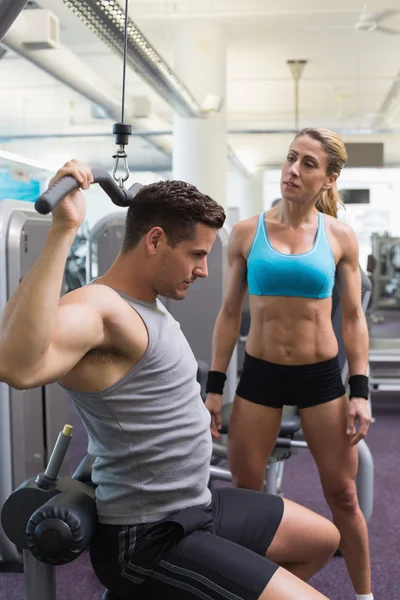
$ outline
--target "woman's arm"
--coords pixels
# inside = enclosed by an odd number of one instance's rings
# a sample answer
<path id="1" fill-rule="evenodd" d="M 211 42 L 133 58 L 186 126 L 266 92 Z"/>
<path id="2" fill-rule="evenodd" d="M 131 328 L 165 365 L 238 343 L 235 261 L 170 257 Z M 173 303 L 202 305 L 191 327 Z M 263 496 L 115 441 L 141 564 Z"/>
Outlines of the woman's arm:
<path id="1" fill-rule="evenodd" d="M 243 301 L 247 286 L 246 276 L 247 264 L 243 254 L 244 242 L 247 237 L 247 224 L 242 222 L 234 226 L 228 241 L 228 265 L 223 302 L 215 323 L 212 340 L 212 351 L 211 370 L 208 376 L 206 406 L 211 414 L 211 434 L 216 440 L 220 437 L 222 401 L 222 390 L 226 372 L 239 336 Z"/>
<path id="2" fill-rule="evenodd" d="M 366 318 L 362 307 L 361 288 L 361 276 L 359 264 L 359 255 L 358 242 L 354 232 L 350 227 L 341 225 L 340 240 L 342 255 L 337 266 L 337 286 L 341 302 L 343 323 L 342 329 L 343 339 L 349 366 L 350 376 L 360 375 L 365 377 L 368 371 L 369 349 L 369 338 Z M 367 433 L 371 421 L 370 412 L 365 398 L 360 396 L 354 396 L 350 398 L 349 425 L 348 429 L 353 436 L 352 445 L 357 444 Z M 354 433 L 354 422 L 356 418 L 360 421 L 360 427 L 358 432 Z"/>
<path id="3" fill-rule="evenodd" d="M 247 234 L 246 229 L 239 223 L 233 227 L 228 243 L 228 266 L 225 284 L 224 296 L 221 308 L 217 317 L 213 332 L 211 370 L 215 371 L 226 372 L 236 343 L 239 337 L 243 302 L 247 287 L 246 276 L 246 261 L 243 255 L 243 249 L 244 239 Z"/>

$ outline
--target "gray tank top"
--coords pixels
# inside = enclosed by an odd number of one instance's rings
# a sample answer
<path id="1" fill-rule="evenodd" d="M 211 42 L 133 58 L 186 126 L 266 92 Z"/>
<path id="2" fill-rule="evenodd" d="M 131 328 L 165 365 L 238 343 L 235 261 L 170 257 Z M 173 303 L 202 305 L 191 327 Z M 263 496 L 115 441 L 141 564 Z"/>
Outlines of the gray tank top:
<path id="1" fill-rule="evenodd" d="M 96 485 L 96 501 L 99 522 L 107 524 L 137 524 L 157 521 L 174 512 L 194 506 L 207 506 L 212 499 L 208 486 L 212 443 L 210 431 L 210 415 L 200 396 L 200 387 L 196 380 L 197 363 L 190 347 L 177 322 L 158 299 L 153 302 L 138 301 L 118 292 L 141 317 L 148 331 L 149 343 L 145 354 L 129 373 L 109 388 L 93 393 L 65 389 L 78 410 L 88 434 L 88 453 L 96 457 L 91 478 Z"/>

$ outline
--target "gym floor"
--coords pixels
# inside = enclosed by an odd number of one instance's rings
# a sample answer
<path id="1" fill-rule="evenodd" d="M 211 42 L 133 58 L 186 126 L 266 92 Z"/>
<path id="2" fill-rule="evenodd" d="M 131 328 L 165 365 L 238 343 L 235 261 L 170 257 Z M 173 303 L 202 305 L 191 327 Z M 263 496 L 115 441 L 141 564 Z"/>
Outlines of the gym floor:
<path id="1" fill-rule="evenodd" d="M 374 458 L 375 470 L 375 499 L 373 516 L 369 525 L 372 562 L 373 588 L 376 600 L 399 600 L 400 596 L 400 447 L 398 436 L 400 413 L 400 400 L 396 394 L 381 394 L 372 397 L 373 412 L 376 422 L 372 425 L 368 438 L 368 444 Z M 316 469 L 308 450 L 300 450 L 286 462 L 283 483 L 284 496 L 329 517 L 329 513 L 323 497 Z M 88 554 L 84 553 L 80 558 L 68 565 L 57 568 L 57 600 L 71 600 L 77 596 L 86 600 L 100 600 L 103 590 L 91 569 Z M 342 558 L 335 558 L 310 582 L 332 600 L 355 600 Z M 19 573 L 0 573 L 0 600 L 24 600 L 23 575 Z M 86 450 L 86 434 L 75 411 L 71 408 L 71 423 L 74 427 L 74 434 L 70 449 L 70 468 L 73 472 Z"/>

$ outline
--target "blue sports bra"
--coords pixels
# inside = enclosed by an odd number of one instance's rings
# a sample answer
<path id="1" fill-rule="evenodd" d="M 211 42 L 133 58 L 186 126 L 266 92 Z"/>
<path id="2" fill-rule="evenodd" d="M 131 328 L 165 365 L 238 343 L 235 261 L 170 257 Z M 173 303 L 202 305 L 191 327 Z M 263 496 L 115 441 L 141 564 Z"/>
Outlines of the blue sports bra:
<path id="1" fill-rule="evenodd" d="M 322 213 L 318 213 L 318 228 L 313 247 L 310 251 L 300 254 L 284 254 L 274 249 L 269 240 L 263 212 L 259 216 L 257 230 L 247 260 L 247 277 L 249 294 L 263 296 L 283 296 L 313 298 L 319 299 L 331 297 L 334 285 L 336 266 L 332 251 L 328 242 L 325 229 L 325 219 Z"/>

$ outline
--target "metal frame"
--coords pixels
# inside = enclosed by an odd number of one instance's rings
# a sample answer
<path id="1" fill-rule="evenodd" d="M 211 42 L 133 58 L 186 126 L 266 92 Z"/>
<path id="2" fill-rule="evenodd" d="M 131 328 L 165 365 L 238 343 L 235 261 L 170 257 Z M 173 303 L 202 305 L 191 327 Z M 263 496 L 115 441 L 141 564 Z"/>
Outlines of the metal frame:
<path id="1" fill-rule="evenodd" d="M 0 509 L 13 490 L 25 480 L 35 475 L 45 467 L 47 459 L 46 452 L 53 447 L 60 428 L 66 423 L 68 402 L 65 392 L 55 384 L 26 390 L 17 390 L 0 381 Z M 36 259 L 42 248 L 44 240 L 51 223 L 51 216 L 38 215 L 31 203 L 12 200 L 2 200 L 0 204 L 0 313 L 10 297 L 14 293 L 23 277 Z M 22 565 L 22 552 L 7 538 L 0 524 L 0 562 L 4 566 L 17 564 Z"/>

